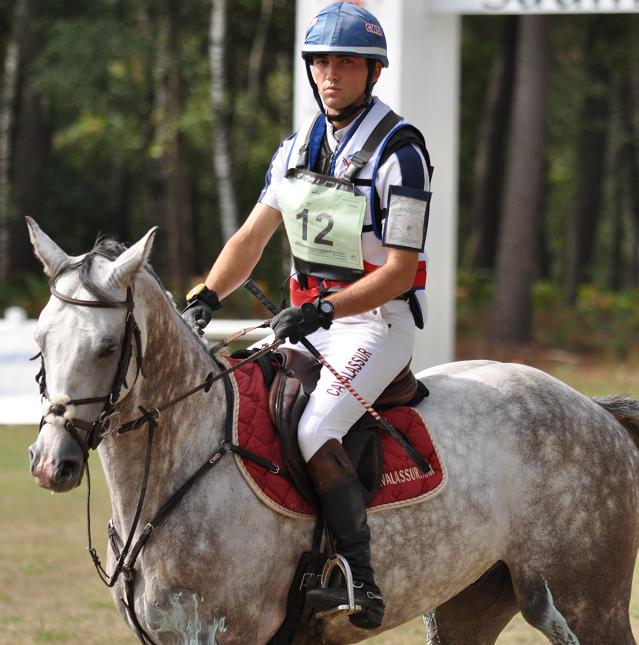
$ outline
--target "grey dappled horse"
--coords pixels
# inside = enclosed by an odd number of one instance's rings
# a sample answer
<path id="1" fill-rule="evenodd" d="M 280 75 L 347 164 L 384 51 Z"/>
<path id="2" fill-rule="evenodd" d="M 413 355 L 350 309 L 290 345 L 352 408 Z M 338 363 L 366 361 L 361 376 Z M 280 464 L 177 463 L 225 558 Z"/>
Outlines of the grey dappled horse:
<path id="1" fill-rule="evenodd" d="M 541 371 L 520 365 L 473 361 L 438 366 L 420 374 L 431 394 L 420 406 L 448 475 L 441 493 L 422 503 L 370 514 L 373 563 L 387 603 L 383 632 L 435 608 L 441 644 L 491 644 L 517 610 L 554 644 L 628 645 L 633 642 L 628 611 L 639 530 L 639 402 L 619 396 L 595 402 Z M 218 372 L 202 342 L 191 331 L 146 265 L 155 229 L 129 249 L 70 258 L 30 220 L 31 241 L 59 295 L 51 297 L 39 320 L 37 335 L 46 370 L 45 421 L 31 451 L 31 471 L 39 486 L 63 492 L 80 484 L 84 469 L 86 430 L 104 408 L 104 395 L 111 391 L 123 341 L 128 286 L 137 323 L 144 374 L 138 373 L 135 347 L 115 410 L 122 423 L 166 402 L 197 386 L 210 371 Z M 283 620 L 287 591 L 300 553 L 309 548 L 314 523 L 282 516 L 261 503 L 241 475 L 233 457 L 228 456 L 196 482 L 140 551 L 131 598 L 141 627 L 157 643 L 265 644 Z M 155 433 L 145 502 L 134 540 L 165 501 L 220 446 L 227 403 L 219 380 L 207 393 L 202 390 L 161 413 Z M 113 522 L 120 538 L 130 532 L 145 469 L 147 430 L 141 428 L 119 436 L 106 436 L 99 447 L 111 497 Z M 342 618 L 324 624 L 325 643 L 353 643 L 372 636 Z M 121 578 L 112 590 L 115 603 L 126 620 Z M 79 301 L 121 302 L 114 308 L 82 306 Z M 75 439 L 64 425 L 70 419 L 75 426 Z M 108 572 L 115 566 L 113 551 L 109 549 Z M 75 407 L 68 401 L 90 401 Z"/>

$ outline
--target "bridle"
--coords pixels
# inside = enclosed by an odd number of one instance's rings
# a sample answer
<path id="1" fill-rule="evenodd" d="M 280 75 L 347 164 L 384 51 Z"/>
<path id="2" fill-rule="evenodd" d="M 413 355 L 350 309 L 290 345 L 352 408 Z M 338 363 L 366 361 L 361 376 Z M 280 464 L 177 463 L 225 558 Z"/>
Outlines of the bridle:
<path id="1" fill-rule="evenodd" d="M 111 431 L 111 425 L 122 388 L 129 388 L 126 377 L 135 345 L 136 373 L 133 385 L 140 374 L 145 377 L 143 362 L 141 334 L 133 313 L 134 303 L 132 287 L 127 287 L 126 301 L 92 300 L 77 299 L 61 293 L 52 284 L 50 288 L 52 294 L 61 301 L 76 306 L 96 308 L 125 308 L 126 312 L 125 328 L 119 360 L 110 391 L 107 395 L 87 398 L 69 399 L 63 404 L 53 401 L 40 421 L 40 429 L 44 425 L 46 416 L 50 413 L 61 415 L 66 405 L 79 406 L 103 403 L 104 407 L 94 422 L 90 422 L 77 417 L 65 418 L 64 427 L 75 440 L 81 449 L 86 464 L 90 449 L 96 449 L 107 432 Z M 41 367 L 36 377 L 42 398 L 51 401 L 46 385 L 46 375 L 43 355 L 40 351 L 34 358 L 41 357 Z M 85 440 L 80 437 L 78 430 L 86 431 Z"/>
<path id="2" fill-rule="evenodd" d="M 136 374 L 132 387 L 140 374 L 144 376 L 141 334 L 133 313 L 134 305 L 133 290 L 129 285 L 125 301 L 91 300 L 76 299 L 61 293 L 51 284 L 51 294 L 63 302 L 76 306 L 98 308 L 126 308 L 125 330 L 118 363 L 110 392 L 104 396 L 70 399 L 63 404 L 53 401 L 39 423 L 42 430 L 49 412 L 61 416 L 66 405 L 78 406 L 103 403 L 103 409 L 93 423 L 76 417 L 65 418 L 64 427 L 81 447 L 87 478 L 87 518 L 88 550 L 101 581 L 111 589 L 123 575 L 125 595 L 124 604 L 139 641 L 143 643 L 154 643 L 137 618 L 134 602 L 135 563 L 142 549 L 151 535 L 170 514 L 193 485 L 227 453 L 234 453 L 255 461 L 272 472 L 288 477 L 279 467 L 233 443 L 232 437 L 233 417 L 233 389 L 228 377 L 231 372 L 277 348 L 283 341 L 277 340 L 227 368 L 218 362 L 221 369 L 217 374 L 209 373 L 203 382 L 169 401 L 150 409 L 139 406 L 140 416 L 121 425 L 116 407 L 123 387 L 128 388 L 126 378 L 135 344 Z M 224 439 L 216 450 L 167 500 L 144 527 L 134 545 L 133 539 L 137 529 L 144 504 L 150 468 L 154 434 L 162 412 L 200 391 L 209 392 L 214 382 L 223 379 L 227 406 Z M 106 435 L 116 437 L 144 426 L 148 426 L 144 472 L 137 505 L 129 533 L 123 544 L 119 538 L 111 521 L 109 525 L 109 541 L 118 560 L 111 575 L 106 572 L 92 543 L 90 503 L 91 487 L 88 460 L 90 449 L 96 449 Z M 33 358 L 41 357 L 41 368 L 36 377 L 42 397 L 50 401 L 47 390 L 44 357 L 41 352 Z M 267 321 L 254 327 L 244 329 L 218 343 L 211 351 L 217 350 L 249 332 L 269 325 Z M 113 417 L 119 418 L 116 427 L 111 427 Z M 82 439 L 77 430 L 86 431 L 86 438 Z M 120 549 L 117 541 L 124 545 Z"/>

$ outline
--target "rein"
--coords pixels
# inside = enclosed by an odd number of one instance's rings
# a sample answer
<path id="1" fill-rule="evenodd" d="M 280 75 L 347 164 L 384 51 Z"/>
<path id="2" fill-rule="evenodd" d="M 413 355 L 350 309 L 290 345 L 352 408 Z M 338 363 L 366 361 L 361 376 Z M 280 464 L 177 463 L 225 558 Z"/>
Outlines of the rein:
<path id="1" fill-rule="evenodd" d="M 132 353 L 132 343 L 136 346 L 136 382 L 140 373 L 145 379 L 140 331 L 133 315 L 133 295 L 131 287 L 127 288 L 126 301 L 82 300 L 73 298 L 59 292 L 51 285 L 51 293 L 60 300 L 71 305 L 98 308 L 126 308 L 126 324 L 120 357 L 110 394 L 103 396 L 69 400 L 65 404 L 53 402 L 48 413 L 63 414 L 65 405 L 84 405 L 104 402 L 104 408 L 93 423 L 77 418 L 66 419 L 64 426 L 82 449 L 87 476 L 87 530 L 88 550 L 99 578 L 108 587 L 112 589 L 122 574 L 124 580 L 125 598 L 123 602 L 140 643 L 154 643 L 140 624 L 134 606 L 135 564 L 142 549 L 151 535 L 164 521 L 196 482 L 228 453 L 235 453 L 252 460 L 276 474 L 289 478 L 277 465 L 247 451 L 232 441 L 234 391 L 227 375 L 277 348 L 284 340 L 277 340 L 216 374 L 210 371 L 203 382 L 163 404 L 149 409 L 139 406 L 141 416 L 110 429 L 122 386 L 128 388 L 126 377 Z M 203 389 L 208 394 L 214 382 L 222 379 L 224 383 L 227 407 L 224 438 L 217 450 L 176 490 L 143 528 L 134 545 L 133 540 L 138 527 L 144 504 L 150 470 L 154 434 L 159 424 L 161 413 Z M 109 540 L 118 560 L 111 575 L 104 569 L 92 541 L 91 518 L 91 484 L 88 460 L 90 449 L 96 449 L 106 435 L 116 437 L 139 428 L 147 424 L 147 442 L 143 478 L 132 524 L 121 551 L 114 541 L 119 538 L 111 521 L 109 525 Z M 42 396 L 49 400 L 43 356 L 41 352 L 32 358 L 41 358 L 41 368 L 36 377 Z M 216 351 L 250 331 L 268 326 L 268 321 L 251 328 L 244 329 L 224 339 L 212 349 Z M 87 431 L 86 440 L 82 442 L 77 429 Z M 46 422 L 46 414 L 41 419 L 40 430 Z"/>

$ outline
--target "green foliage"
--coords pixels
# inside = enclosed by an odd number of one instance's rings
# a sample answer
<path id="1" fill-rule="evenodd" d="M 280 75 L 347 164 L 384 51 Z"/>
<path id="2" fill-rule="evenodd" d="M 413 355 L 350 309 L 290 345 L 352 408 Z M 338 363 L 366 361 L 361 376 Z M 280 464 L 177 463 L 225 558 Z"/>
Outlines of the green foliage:
<path id="1" fill-rule="evenodd" d="M 611 359 L 624 359 L 639 356 L 639 290 L 635 289 L 616 292 L 602 289 L 592 284 L 584 285 L 580 288 L 575 306 L 566 303 L 562 289 L 552 281 L 540 281 L 534 284 L 532 298 L 534 315 L 533 330 L 533 342 L 547 348 L 559 348 L 581 354 L 590 354 Z M 461 271 L 458 276 L 457 291 L 457 328 L 460 339 L 472 340 L 486 338 L 492 305 L 493 283 L 490 277 Z"/>
<path id="2" fill-rule="evenodd" d="M 193 279 L 204 274 L 222 246 L 211 147 L 215 124 L 211 115 L 208 46 L 210 3 L 199 0 L 177 3 L 176 23 L 179 54 L 174 62 L 180 74 L 180 117 L 173 120 L 160 110 L 158 96 L 167 62 L 160 59 L 161 45 L 166 40 L 169 3 L 158 0 L 99 0 L 89 3 L 78 0 L 52 0 L 46 3 L 30 3 L 29 28 L 34 40 L 31 58 L 22 71 L 21 86 L 37 90 L 47 142 L 42 183 L 32 188 L 40 194 L 39 212 L 30 212 L 69 254 L 88 250 L 99 231 L 130 243 L 154 223 L 162 226 L 153 263 L 168 285 L 165 180 L 168 133 L 179 133 L 187 168 L 189 200 L 193 216 Z M 550 55 L 546 157 L 547 177 L 544 232 L 547 259 L 542 274 L 558 292 L 563 270 L 566 223 L 574 192 L 574 170 L 579 108 L 587 92 L 612 91 L 614 81 L 594 88 L 584 72 L 586 35 L 593 21 L 600 23 L 599 32 L 605 36 L 594 44 L 599 58 L 619 73 L 636 68 L 639 46 L 628 47 L 639 27 L 638 16 L 583 16 L 549 16 Z M 295 3 L 276 0 L 267 30 L 261 70 L 259 100 L 248 98 L 249 58 L 262 17 L 262 0 L 240 0 L 228 4 L 227 45 L 227 103 L 231 140 L 237 148 L 244 139 L 243 124 L 251 122 L 246 155 L 235 155 L 236 194 L 243 219 L 259 195 L 275 147 L 291 131 L 292 66 Z M 491 67 L 502 36 L 505 16 L 464 16 L 462 26 L 459 185 L 459 256 L 462 260 L 470 228 L 475 154 Z M 609 185 L 597 239 L 597 255 L 593 275 L 599 289 L 608 281 L 612 232 L 612 190 Z M 267 249 L 255 276 L 265 280 L 273 293 L 284 276 L 287 252 L 278 233 Z M 0 294 L 0 305 L 19 302 L 37 303 L 41 295 L 28 276 L 15 275 Z M 482 307 L 490 307 L 490 276 L 467 280 L 461 275 L 459 289 L 481 299 Z M 11 27 L 13 2 L 0 0 L 0 56 Z M 623 251 L 625 266 L 631 266 L 632 236 L 627 234 Z M 461 319 L 465 319 L 465 307 L 481 304 L 460 299 Z M 16 128 L 23 115 L 17 106 Z M 634 280 L 627 271 L 627 286 Z"/>
<path id="3" fill-rule="evenodd" d="M 487 320 L 492 303 L 493 291 L 493 283 L 491 277 L 477 272 L 462 271 L 458 273 L 456 298 L 457 306 L 457 318 L 458 334 L 465 338 L 477 339 L 486 335 Z"/>
<path id="4" fill-rule="evenodd" d="M 473 199 L 474 161 L 483 108 L 486 97 L 492 59 L 498 47 L 504 18 L 500 16 L 489 17 L 481 16 L 463 16 L 461 63 L 462 82 L 461 87 L 459 173 L 460 188 L 459 209 L 459 233 L 458 245 L 460 258 L 470 229 L 470 211 Z"/>
<path id="5" fill-rule="evenodd" d="M 18 279 L 0 287 L 0 315 L 9 305 L 18 306 L 25 310 L 30 318 L 36 318 L 49 299 L 50 294 L 48 280 L 43 274 L 39 274 L 25 273 Z"/>
<path id="6" fill-rule="evenodd" d="M 34 59 L 24 71 L 39 96 L 50 137 L 44 184 L 34 188 L 41 193 L 42 208 L 33 216 L 68 253 L 80 253 L 91 247 L 98 231 L 131 243 L 153 224 L 162 228 L 155 263 L 164 282 L 169 283 L 165 257 L 166 235 L 166 187 L 163 180 L 169 134 L 179 133 L 188 171 L 189 199 L 194 219 L 192 272 L 202 274 L 208 269 L 221 245 L 212 157 L 213 120 L 211 115 L 208 45 L 211 3 L 198 0 L 176 4 L 175 24 L 179 55 L 175 62 L 161 59 L 161 48 L 167 37 L 169 4 L 158 0 L 142 0 L 124 3 L 119 0 L 98 0 L 88 4 L 75 0 L 55 0 L 49 3 L 31 3 L 29 25 L 39 44 Z M 241 220 L 245 217 L 259 195 L 274 149 L 290 131 L 292 56 L 290 44 L 294 26 L 294 4 L 277 0 L 268 28 L 257 104 L 247 102 L 248 58 L 261 17 L 261 0 L 244 0 L 228 4 L 227 74 L 231 140 L 237 142 L 247 115 L 254 117 L 245 165 L 235 167 Z M 177 66 L 180 82 L 180 116 L 175 121 L 163 112 L 161 94 L 167 67 L 171 62 Z M 10 29 L 13 3 L 0 2 L 0 36 Z M 280 259 L 268 251 L 265 263 L 277 280 L 280 276 Z M 10 277 L 19 291 L 21 276 Z M 0 304 L 15 290 L 6 288 Z"/>

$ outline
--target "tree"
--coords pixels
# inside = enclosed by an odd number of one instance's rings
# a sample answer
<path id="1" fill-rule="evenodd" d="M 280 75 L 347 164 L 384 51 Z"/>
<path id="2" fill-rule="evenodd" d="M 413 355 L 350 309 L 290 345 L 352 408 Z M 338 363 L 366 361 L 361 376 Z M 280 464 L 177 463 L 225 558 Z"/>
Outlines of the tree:
<path id="1" fill-rule="evenodd" d="M 27 0 L 17 0 L 14 7 L 11 32 L 6 46 L 4 60 L 2 93 L 0 97 L 0 284 L 4 284 L 8 280 L 10 236 L 10 224 L 14 214 L 12 195 L 12 184 L 11 179 L 13 120 L 16 100 L 20 59 L 20 46 L 22 38 L 23 27 L 28 15 L 28 7 Z"/>
<path id="2" fill-rule="evenodd" d="M 610 252 L 608 282 L 610 289 L 619 290 L 630 285 L 636 287 L 639 283 L 639 175 L 639 166 L 637 144 L 637 134 L 633 116 L 635 112 L 635 97 L 632 91 L 631 67 L 625 66 L 616 72 L 615 113 L 611 128 L 613 129 L 612 182 L 613 202 Z M 629 240 L 631 250 L 629 262 L 625 261 L 625 251 Z"/>
<path id="3" fill-rule="evenodd" d="M 39 271 L 39 266 L 31 248 L 23 216 L 28 215 L 40 221 L 45 200 L 45 192 L 47 165 L 51 148 L 51 118 L 50 109 L 45 103 L 34 72 L 39 57 L 41 53 L 43 36 L 42 17 L 39 12 L 39 4 L 29 7 L 29 20 L 25 22 L 20 46 L 21 54 L 21 90 L 17 97 L 12 189 L 11 193 L 16 216 L 11 218 L 9 224 L 10 251 L 9 256 L 9 274 L 15 275 L 30 271 Z"/>
<path id="4" fill-rule="evenodd" d="M 531 328 L 531 287 L 537 273 L 539 230 L 541 222 L 540 203 L 543 164 L 547 54 L 546 31 L 546 18 L 542 16 L 525 16 L 520 18 L 515 77 L 516 81 L 505 190 L 502 222 L 500 231 L 491 332 L 492 339 L 499 343 L 521 342 L 529 339 Z"/>
<path id="5" fill-rule="evenodd" d="M 248 59 L 248 67 L 246 97 L 247 108 L 244 117 L 239 124 L 239 134 L 236 148 L 235 162 L 240 174 L 239 185 L 244 185 L 246 178 L 250 141 L 255 129 L 258 113 L 256 108 L 259 103 L 261 91 L 262 68 L 267 35 L 274 7 L 274 0 L 261 0 L 261 9 L 259 18 L 256 26 L 255 35 Z"/>
<path id="6" fill-rule="evenodd" d="M 167 190 L 167 222 L 169 257 L 169 265 L 172 285 L 180 293 L 185 293 L 190 279 L 193 251 L 191 243 L 192 239 L 192 227 L 188 183 L 187 184 L 184 149 L 184 139 L 180 129 L 180 119 L 183 111 L 181 79 L 179 64 L 180 40 L 180 0 L 169 0 L 169 10 L 166 16 L 167 35 L 166 42 L 167 131 L 166 168 Z"/>
<path id="7" fill-rule="evenodd" d="M 224 54 L 226 35 L 227 9 L 226 0 L 212 0 L 211 5 L 209 36 L 209 60 L 211 76 L 210 91 L 211 108 L 214 120 L 213 141 L 212 139 L 214 169 L 217 182 L 218 200 L 223 241 L 228 240 L 238 228 L 238 211 L 234 188 L 231 149 L 228 134 L 229 130 L 225 99 L 226 84 L 225 79 L 225 61 Z"/>
<path id="8" fill-rule="evenodd" d="M 582 282 L 590 280 L 593 276 L 595 242 L 602 202 L 608 137 L 609 109 L 609 84 L 610 70 L 608 64 L 607 42 L 610 34 L 609 21 L 603 21 L 597 16 L 589 16 L 585 46 L 585 90 L 579 115 L 573 203 L 567 220 L 566 243 L 566 256 L 564 268 L 564 289 L 567 302 L 575 303 L 578 285 Z"/>
<path id="9" fill-rule="evenodd" d="M 504 151 L 506 147 L 509 128 L 512 99 L 517 30 L 517 18 L 509 15 L 504 21 L 500 46 L 494 55 L 485 102 L 482 114 L 473 175 L 474 179 L 471 214 L 470 252 L 471 256 L 470 263 L 473 269 L 494 269 L 495 264 L 502 194 L 504 166 Z"/>

